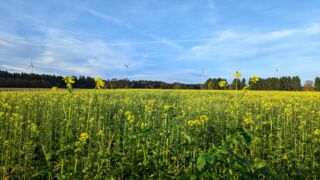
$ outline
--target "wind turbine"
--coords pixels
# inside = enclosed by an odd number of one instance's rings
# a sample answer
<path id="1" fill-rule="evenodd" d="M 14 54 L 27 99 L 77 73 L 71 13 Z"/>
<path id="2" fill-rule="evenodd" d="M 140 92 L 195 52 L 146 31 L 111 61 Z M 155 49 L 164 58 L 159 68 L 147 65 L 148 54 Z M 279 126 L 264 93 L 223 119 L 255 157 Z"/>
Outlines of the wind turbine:
<path id="1" fill-rule="evenodd" d="M 126 68 L 126 78 L 128 81 L 128 69 L 130 65 L 131 64 L 124 64 L 124 65 Z"/>
<path id="2" fill-rule="evenodd" d="M 27 68 L 27 69 L 31 68 L 31 72 L 32 74 L 35 67 L 33 64 L 32 58 L 30 64 Z"/>

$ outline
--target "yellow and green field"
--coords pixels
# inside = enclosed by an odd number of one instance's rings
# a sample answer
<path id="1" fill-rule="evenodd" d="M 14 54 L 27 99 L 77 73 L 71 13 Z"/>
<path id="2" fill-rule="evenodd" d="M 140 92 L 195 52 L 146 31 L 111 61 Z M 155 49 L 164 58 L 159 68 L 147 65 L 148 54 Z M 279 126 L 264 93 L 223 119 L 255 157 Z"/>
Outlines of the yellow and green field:
<path id="1" fill-rule="evenodd" d="M 320 179 L 320 93 L 307 92 L 210 91 L 184 90 L 92 90 L 76 91 L 71 94 L 64 90 L 62 91 L 24 91 L 0 92 L 0 173 L 2 179 L 30 178 L 59 179 L 102 179 L 106 178 L 127 179 L 187 179 L 191 178 L 200 179 L 253 179 L 257 178 L 276 179 Z"/>

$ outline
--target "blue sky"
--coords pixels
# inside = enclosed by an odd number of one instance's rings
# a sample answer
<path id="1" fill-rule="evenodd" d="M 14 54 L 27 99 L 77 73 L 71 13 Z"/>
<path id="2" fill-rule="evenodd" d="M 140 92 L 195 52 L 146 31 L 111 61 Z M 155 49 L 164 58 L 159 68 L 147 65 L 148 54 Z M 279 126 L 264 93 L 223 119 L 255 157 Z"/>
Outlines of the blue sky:
<path id="1" fill-rule="evenodd" d="M 201 83 L 201 68 L 204 68 L 205 78 L 212 77 L 223 77 L 231 79 L 234 71 L 239 70 L 246 77 L 257 75 L 263 77 L 289 75 L 298 75 L 304 80 L 312 79 L 316 76 L 320 76 L 320 1 L 316 0 L 303 1 L 299 0 L 169 0 L 120 0 L 116 1 L 104 0 L 67 1 L 63 0 L 12 0 L 8 1 L 2 0 L 0 4 L 0 68 L 21 72 L 30 72 L 26 68 L 32 59 L 36 67 L 34 71 L 38 73 L 46 73 L 64 75 L 78 75 L 99 76 L 105 78 L 124 78 L 126 74 L 124 64 L 130 64 L 129 71 L 129 79 L 163 80 L 169 82 Z"/>

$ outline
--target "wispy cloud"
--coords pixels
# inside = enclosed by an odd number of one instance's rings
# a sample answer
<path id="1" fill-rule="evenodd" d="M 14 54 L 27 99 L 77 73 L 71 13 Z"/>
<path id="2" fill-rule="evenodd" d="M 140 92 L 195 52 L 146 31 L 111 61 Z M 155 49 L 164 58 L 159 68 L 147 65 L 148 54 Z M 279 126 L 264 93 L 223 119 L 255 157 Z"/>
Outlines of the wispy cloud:
<path id="1" fill-rule="evenodd" d="M 120 19 L 113 16 L 108 15 L 104 13 L 100 12 L 97 11 L 89 8 L 83 8 L 85 7 L 81 8 L 81 10 L 86 12 L 96 17 L 106 20 L 106 21 L 114 23 L 120 26 L 128 29 L 131 30 L 135 31 L 134 27 L 133 27 L 128 23 L 127 23 L 122 20 L 120 20 Z"/>
<path id="2" fill-rule="evenodd" d="M 145 32 L 136 28 L 128 23 L 125 22 L 116 17 L 105 14 L 106 13 L 99 12 L 95 10 L 87 8 L 82 8 L 82 10 L 89 13 L 94 16 L 116 24 L 120 26 L 136 33 L 142 34 L 143 35 L 154 40 L 153 42 L 155 43 L 159 43 L 164 44 L 176 49 L 180 50 L 184 49 L 176 42 L 178 41 L 171 41 L 164 38 L 158 36 L 154 34 Z M 141 42 L 142 44 L 145 42 Z"/>

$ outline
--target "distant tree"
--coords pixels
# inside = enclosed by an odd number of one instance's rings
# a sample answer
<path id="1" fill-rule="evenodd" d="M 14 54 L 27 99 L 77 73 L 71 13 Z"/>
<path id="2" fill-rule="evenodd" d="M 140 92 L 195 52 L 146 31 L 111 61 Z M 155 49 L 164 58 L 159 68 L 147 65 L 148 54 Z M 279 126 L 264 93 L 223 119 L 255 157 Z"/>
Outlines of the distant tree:
<path id="1" fill-rule="evenodd" d="M 313 83 L 312 81 L 309 80 L 305 81 L 305 82 L 303 90 L 306 91 L 313 91 L 314 90 Z"/>
<path id="2" fill-rule="evenodd" d="M 241 85 L 241 89 L 243 89 L 246 85 L 246 79 L 244 78 L 242 78 Z"/>
<path id="3" fill-rule="evenodd" d="M 300 91 L 301 89 L 301 80 L 298 76 L 294 76 L 292 79 L 292 86 L 294 87 L 292 87 L 294 91 Z"/>
<path id="4" fill-rule="evenodd" d="M 208 79 L 207 79 L 204 85 L 205 90 L 206 89 L 210 89 L 212 85 L 211 81 L 213 80 L 210 78 Z"/>
<path id="5" fill-rule="evenodd" d="M 315 80 L 315 82 L 314 87 L 315 85 L 315 90 L 320 91 L 320 77 L 316 77 Z"/>
<path id="6" fill-rule="evenodd" d="M 180 83 L 174 83 L 173 85 L 173 89 L 185 89 L 184 85 Z"/>
<path id="7" fill-rule="evenodd" d="M 237 78 L 233 79 L 233 80 L 230 86 L 230 89 L 233 90 L 241 89 L 241 83 L 240 79 L 235 79 Z"/>
<path id="8" fill-rule="evenodd" d="M 208 85 L 207 89 L 213 89 L 213 87 L 214 85 L 212 80 L 211 79 L 208 83 Z"/>
<path id="9" fill-rule="evenodd" d="M 207 89 L 225 89 L 219 86 L 219 82 L 224 81 L 226 81 L 226 79 L 220 78 L 209 78 L 205 83 L 206 90 Z"/>

